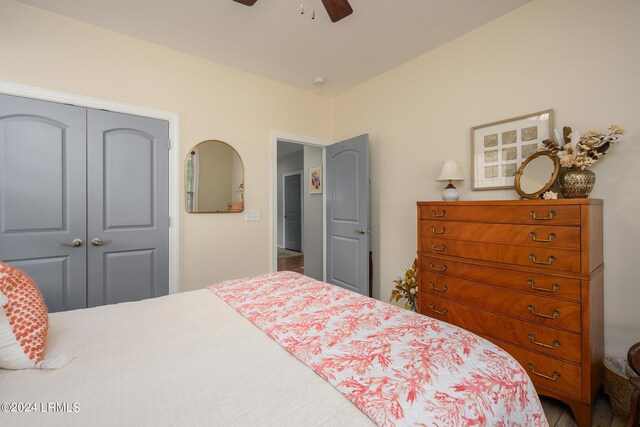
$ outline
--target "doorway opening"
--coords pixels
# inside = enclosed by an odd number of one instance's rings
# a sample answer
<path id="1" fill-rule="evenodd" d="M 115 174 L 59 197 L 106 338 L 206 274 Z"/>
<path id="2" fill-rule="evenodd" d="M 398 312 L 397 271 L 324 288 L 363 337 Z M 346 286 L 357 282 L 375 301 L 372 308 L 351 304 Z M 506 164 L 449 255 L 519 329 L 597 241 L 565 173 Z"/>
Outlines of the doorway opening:
<path id="1" fill-rule="evenodd" d="M 287 255 L 284 237 L 284 209 L 283 205 L 284 171 L 282 164 L 286 156 L 302 149 L 302 193 L 300 250 L 302 255 L 297 261 L 301 262 L 304 275 L 358 292 L 364 295 L 371 295 L 371 258 L 369 240 L 369 176 L 368 133 L 336 143 L 324 140 L 279 132 L 271 130 L 271 237 L 270 241 L 271 271 L 292 270 L 291 266 L 282 266 L 286 261 L 281 261 L 278 269 L 278 251 L 283 259 Z M 292 166 L 290 172 L 299 172 L 299 166 Z"/>
<path id="2" fill-rule="evenodd" d="M 277 249 L 277 271 L 294 271 L 322 281 L 324 265 L 323 202 L 322 194 L 306 191 L 309 184 L 305 171 L 323 166 L 323 148 L 294 141 L 277 140 L 276 148 L 277 168 L 276 173 L 277 203 Z"/>

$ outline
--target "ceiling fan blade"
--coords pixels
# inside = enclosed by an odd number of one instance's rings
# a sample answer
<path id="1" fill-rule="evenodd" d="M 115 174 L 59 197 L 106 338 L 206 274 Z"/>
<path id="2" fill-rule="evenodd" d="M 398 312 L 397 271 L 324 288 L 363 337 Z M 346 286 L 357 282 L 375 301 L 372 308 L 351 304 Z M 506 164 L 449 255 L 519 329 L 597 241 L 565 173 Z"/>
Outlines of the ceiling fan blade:
<path id="1" fill-rule="evenodd" d="M 342 19 L 352 14 L 353 10 L 351 6 L 347 0 L 321 0 L 332 22 L 337 22 Z"/>
<path id="2" fill-rule="evenodd" d="M 247 6 L 251 6 L 255 4 L 257 0 L 234 0 L 234 1 L 242 4 Z"/>

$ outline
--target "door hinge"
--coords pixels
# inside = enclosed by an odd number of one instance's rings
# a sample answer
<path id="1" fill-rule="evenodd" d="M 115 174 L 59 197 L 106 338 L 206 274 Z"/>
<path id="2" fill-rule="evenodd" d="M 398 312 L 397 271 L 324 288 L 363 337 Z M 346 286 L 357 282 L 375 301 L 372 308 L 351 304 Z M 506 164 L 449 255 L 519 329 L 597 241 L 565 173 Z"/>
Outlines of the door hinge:
<path id="1" fill-rule="evenodd" d="M 168 150 L 171 150 L 172 146 L 172 142 L 169 138 L 168 143 Z"/>
<path id="2" fill-rule="evenodd" d="M 171 217 L 168 217 L 168 226 L 171 227 Z"/>

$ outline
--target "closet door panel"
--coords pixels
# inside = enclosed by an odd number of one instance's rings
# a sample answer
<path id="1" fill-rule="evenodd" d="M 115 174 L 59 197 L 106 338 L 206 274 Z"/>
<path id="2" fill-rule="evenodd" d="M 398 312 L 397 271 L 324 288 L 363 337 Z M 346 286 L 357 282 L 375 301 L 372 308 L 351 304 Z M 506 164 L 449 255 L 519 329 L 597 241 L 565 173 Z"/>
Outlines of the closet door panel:
<path id="1" fill-rule="evenodd" d="M 146 228 L 154 226 L 154 160 L 155 138 L 151 135 L 127 129 L 118 129 L 103 132 L 103 183 L 104 201 L 103 210 L 105 230 L 110 230 L 130 228 Z"/>
<path id="2" fill-rule="evenodd" d="M 104 254 L 104 275 L 106 279 L 102 283 L 103 287 L 102 291 L 104 303 L 111 304 L 129 301 L 135 301 L 145 299 L 155 295 L 154 271 L 155 267 L 155 250 L 151 249 L 147 250 L 141 250 L 116 252 L 108 252 Z"/>
<path id="3" fill-rule="evenodd" d="M 168 122 L 105 111 L 89 110 L 88 115 L 88 218 L 89 257 L 88 268 L 88 305 L 95 306 L 110 303 L 139 300 L 168 294 Z"/>
<path id="4" fill-rule="evenodd" d="M 44 298 L 50 312 L 81 308 L 86 305 L 86 109 L 78 107 L 5 95 L 0 95 L 0 259 L 23 270 L 34 279 Z"/>

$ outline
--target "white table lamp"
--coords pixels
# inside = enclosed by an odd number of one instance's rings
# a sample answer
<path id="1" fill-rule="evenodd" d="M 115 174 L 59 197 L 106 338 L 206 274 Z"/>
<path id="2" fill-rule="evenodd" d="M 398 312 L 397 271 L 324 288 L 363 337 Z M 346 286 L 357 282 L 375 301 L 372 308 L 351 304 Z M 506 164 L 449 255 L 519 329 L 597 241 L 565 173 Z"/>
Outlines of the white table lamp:
<path id="1" fill-rule="evenodd" d="M 443 182 L 448 181 L 448 184 L 442 194 L 442 199 L 445 201 L 455 201 L 459 199 L 459 194 L 452 182 L 455 181 L 463 181 L 464 179 L 457 161 L 450 160 L 442 162 L 440 174 L 436 180 L 436 181 Z"/>

